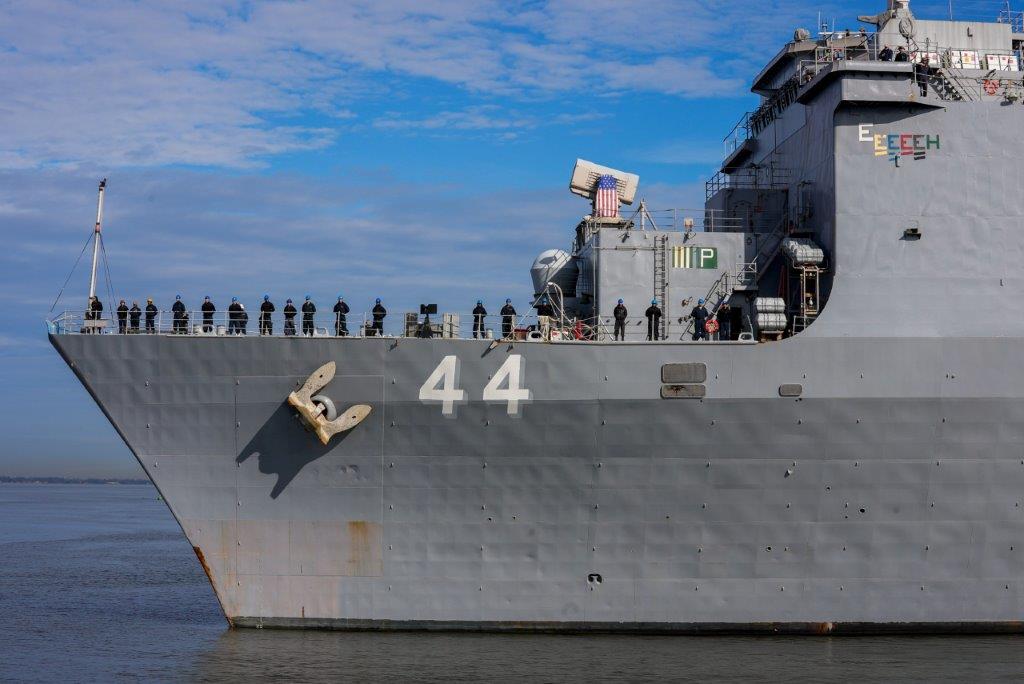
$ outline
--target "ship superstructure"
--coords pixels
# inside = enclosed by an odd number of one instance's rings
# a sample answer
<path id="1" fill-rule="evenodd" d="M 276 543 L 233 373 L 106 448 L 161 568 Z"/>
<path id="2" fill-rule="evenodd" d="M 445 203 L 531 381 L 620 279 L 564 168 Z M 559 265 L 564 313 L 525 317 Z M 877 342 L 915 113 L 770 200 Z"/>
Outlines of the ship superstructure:
<path id="1" fill-rule="evenodd" d="M 397 336 L 370 336 L 352 315 L 353 337 L 334 337 L 329 315 L 312 337 L 272 335 L 229 335 L 194 318 L 176 334 L 163 313 L 155 334 L 126 334 L 71 313 L 51 322 L 51 341 L 100 406 L 162 494 L 203 564 L 229 622 L 238 626 L 679 632 L 734 631 L 1019 631 L 1024 604 L 1024 316 L 1018 296 L 1024 219 L 1020 50 L 1024 32 L 1017 14 L 996 23 L 929 21 L 914 18 L 907 0 L 891 0 L 885 12 L 865 18 L 864 32 L 796 33 L 753 81 L 762 103 L 731 132 L 720 172 L 709 183 L 702 211 L 656 212 L 637 199 L 636 176 L 578 161 L 570 188 L 594 202 L 566 250 L 545 251 L 531 269 L 537 304 L 550 307 L 543 319 L 523 320 L 488 319 L 485 339 L 468 339 L 470 316 L 439 315 L 429 329 L 412 313 Z M 693 304 L 701 298 L 714 315 L 729 303 L 729 334 L 694 342 Z M 634 307 L 625 343 L 611 340 L 612 309 L 621 297 Z M 653 342 L 638 312 L 653 300 L 664 312 Z"/>

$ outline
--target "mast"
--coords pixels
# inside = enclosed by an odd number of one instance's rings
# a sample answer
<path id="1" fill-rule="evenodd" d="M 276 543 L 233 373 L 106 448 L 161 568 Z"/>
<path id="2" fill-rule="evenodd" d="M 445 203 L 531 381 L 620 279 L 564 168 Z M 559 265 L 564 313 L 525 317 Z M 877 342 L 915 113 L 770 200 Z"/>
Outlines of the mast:
<path id="1" fill-rule="evenodd" d="M 103 207 L 106 179 L 104 178 L 99 184 L 98 194 L 97 215 L 94 229 L 92 261 L 89 294 L 90 303 L 96 294 L 96 282 L 98 259 L 101 236 L 101 230 Z"/>

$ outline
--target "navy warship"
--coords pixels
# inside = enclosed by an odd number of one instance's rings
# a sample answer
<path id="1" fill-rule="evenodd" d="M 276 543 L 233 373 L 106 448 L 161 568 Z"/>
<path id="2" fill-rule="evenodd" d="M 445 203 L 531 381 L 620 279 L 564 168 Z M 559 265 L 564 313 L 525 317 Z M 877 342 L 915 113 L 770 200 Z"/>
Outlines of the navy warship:
<path id="1" fill-rule="evenodd" d="M 569 189 L 593 204 L 560 248 L 542 252 L 531 271 L 539 316 L 489 317 L 484 322 L 451 312 L 409 312 L 382 332 L 350 313 L 351 335 L 338 336 L 333 315 L 318 316 L 306 334 L 284 334 L 277 312 L 266 330 L 160 312 L 149 331 L 73 310 L 48 321 L 50 340 L 153 481 L 194 549 L 230 625 L 237 627 L 687 633 L 1020 632 L 1024 605 L 1024 314 L 1018 296 L 1024 247 L 1022 17 L 1009 11 L 990 23 L 918 19 L 907 0 L 893 0 L 854 31 L 799 29 L 752 81 L 761 103 L 728 134 L 719 172 L 707 182 L 706 206 L 695 211 L 651 209 L 639 198 L 637 176 L 579 159 Z M 653 301 L 660 318 L 629 317 L 618 341 L 613 310 L 620 298 L 636 313 Z"/>

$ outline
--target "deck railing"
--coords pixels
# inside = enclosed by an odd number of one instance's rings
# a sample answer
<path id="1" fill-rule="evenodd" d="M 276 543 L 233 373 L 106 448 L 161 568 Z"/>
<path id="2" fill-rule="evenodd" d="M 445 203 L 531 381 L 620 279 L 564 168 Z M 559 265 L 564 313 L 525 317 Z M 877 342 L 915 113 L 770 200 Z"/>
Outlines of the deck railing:
<path id="1" fill-rule="evenodd" d="M 1005 7 L 1000 12 L 996 20 L 999 23 L 1009 24 L 1012 32 L 1020 34 L 1024 33 L 1024 11 L 1019 11 L 1013 10 L 1009 7 Z"/>
<path id="2" fill-rule="evenodd" d="M 717 172 L 710 180 L 706 181 L 706 199 L 710 200 L 715 195 L 722 190 L 729 189 L 785 189 L 791 184 L 792 174 L 789 169 L 778 167 L 773 164 L 764 166 L 754 167 L 747 167 L 732 173 Z"/>
<path id="3" fill-rule="evenodd" d="M 202 312 L 189 311 L 184 318 L 169 311 L 158 311 L 148 323 L 144 314 L 136 325 L 131 317 L 122 322 L 104 311 L 99 318 L 86 317 L 85 312 L 68 310 L 47 321 L 48 332 L 55 335 L 156 336 L 241 339 L 255 337 L 287 337 L 321 339 L 340 336 L 334 314 L 318 312 L 305 324 L 301 313 L 294 318 L 290 327 L 280 312 L 271 313 L 269 326 L 263 324 L 258 315 L 245 321 L 231 320 L 227 312 L 219 311 L 204 320 Z M 474 314 L 440 314 L 430 317 L 431 338 L 533 341 L 611 341 L 614 337 L 615 320 L 611 315 L 581 319 L 558 315 L 543 320 L 531 312 L 513 317 L 506 336 L 506 319 L 498 313 L 483 316 L 482 326 L 475 325 Z M 394 339 L 424 337 L 425 318 L 420 314 L 404 313 L 388 315 L 383 322 L 383 337 Z M 348 337 L 367 338 L 378 336 L 372 325 L 372 313 L 349 313 L 345 320 Z M 631 316 L 626 321 L 625 338 L 628 343 L 647 340 L 647 317 Z M 670 320 L 669 339 L 676 339 L 687 322 Z M 636 308 L 646 310 L 646 303 L 636 303 Z"/>
<path id="4" fill-rule="evenodd" d="M 245 311 L 245 317 L 221 309 L 206 315 L 202 311 L 188 310 L 182 313 L 161 309 L 150 316 L 144 312 L 137 317 L 120 318 L 115 312 L 103 311 L 96 319 L 84 311 L 68 310 L 47 321 L 49 331 L 53 334 L 151 335 L 181 335 L 211 337 L 233 336 L 318 337 L 344 336 L 361 337 L 378 336 L 381 329 L 384 336 L 395 337 L 415 336 L 410 330 L 410 320 L 419 329 L 426 318 L 413 312 L 388 312 L 379 327 L 374 326 L 373 312 L 350 312 L 340 319 L 329 307 L 308 315 L 300 312 L 288 317 L 279 309 L 265 317 L 259 312 Z M 474 317 L 472 313 L 430 315 L 430 322 L 434 335 L 440 337 L 474 337 Z M 500 336 L 505 317 L 498 314 L 488 314 L 484 319 L 484 329 L 495 336 Z M 537 325 L 536 316 L 516 314 L 513 318 L 513 328 L 528 329 Z"/>

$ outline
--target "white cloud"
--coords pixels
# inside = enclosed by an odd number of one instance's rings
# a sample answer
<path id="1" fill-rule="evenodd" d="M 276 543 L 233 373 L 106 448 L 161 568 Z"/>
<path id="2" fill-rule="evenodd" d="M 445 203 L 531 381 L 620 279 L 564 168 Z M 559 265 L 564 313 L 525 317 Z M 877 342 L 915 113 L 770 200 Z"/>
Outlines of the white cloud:
<path id="1" fill-rule="evenodd" d="M 725 76 L 713 67 L 709 58 L 702 57 L 686 60 L 670 57 L 659 57 L 653 61 L 632 64 L 622 63 L 606 65 L 605 70 L 609 84 L 613 87 L 620 89 L 645 90 L 689 97 L 695 97 L 716 95 L 725 97 L 734 96 L 742 92 L 743 80 Z"/>
<path id="2" fill-rule="evenodd" d="M 517 189 L 518 202 L 509 205 L 507 191 L 473 192 L 451 184 L 412 185 L 384 177 L 364 181 L 332 180 L 282 173 L 269 177 L 259 174 L 227 175 L 168 169 L 135 171 L 130 182 L 109 185 L 105 233 L 115 295 L 132 300 L 152 295 L 165 305 L 179 291 L 191 302 L 209 293 L 220 303 L 235 294 L 251 305 L 264 291 L 281 300 L 310 292 L 323 303 L 343 291 L 356 307 L 382 295 L 399 310 L 417 306 L 425 292 L 454 311 L 476 297 L 527 296 L 529 263 L 543 248 L 568 245 L 577 217 L 586 210 L 586 203 L 570 195 L 561 186 Z M 10 249 L 0 255 L 0 271 L 8 275 L 5 308 L 9 314 L 0 331 L 14 333 L 11 320 L 41 320 L 53 301 L 34 301 L 39 292 L 54 294 L 82 248 L 94 204 L 93 183 L 71 171 L 40 171 L 32 174 L 0 173 L 0 186 L 8 189 L 19 215 L 11 224 Z M 80 306 L 87 288 L 88 258 L 82 260 L 59 308 Z"/>
<path id="3" fill-rule="evenodd" d="M 710 168 L 713 172 L 726 154 L 723 145 L 712 140 L 702 139 L 682 139 L 663 142 L 656 147 L 637 151 L 629 155 L 630 159 L 659 164 L 704 166 Z"/>
<path id="4" fill-rule="evenodd" d="M 163 3 L 152 0 L 108 0 L 101 9 L 73 0 L 38 0 L 0 5 L 0 131 L 0 168 L 91 163 L 108 167 L 183 164 L 235 167 L 257 165 L 272 155 L 331 146 L 363 105 L 393 102 L 407 96 L 402 79 L 423 78 L 463 88 L 470 100 L 464 112 L 442 111 L 409 127 L 512 131 L 533 125 L 506 102 L 505 112 L 473 111 L 477 93 L 509 99 L 567 94 L 588 96 L 646 91 L 689 97 L 733 95 L 742 91 L 736 59 L 716 64 L 706 52 L 723 49 L 740 59 L 767 46 L 778 35 L 768 32 L 792 17 L 795 0 L 772 3 L 774 12 L 753 13 L 746 3 L 709 5 L 701 0 L 650 0 L 640 5 L 603 0 L 509 3 L 494 0 L 308 0 L 300 2 L 210 0 Z M 303 124 L 308 113 L 320 114 L 320 125 Z M 727 45 L 741 35 L 743 48 Z"/>
<path id="5" fill-rule="evenodd" d="M 609 115 L 597 112 L 577 113 L 564 113 L 546 117 L 513 109 L 509 110 L 496 105 L 470 106 L 462 110 L 442 111 L 425 118 L 411 118 L 404 116 L 399 112 L 388 112 L 373 122 L 373 126 L 379 130 L 430 132 L 458 132 L 473 131 L 502 132 L 501 139 L 510 140 L 517 138 L 520 132 L 546 126 L 567 126 L 604 119 Z"/>

